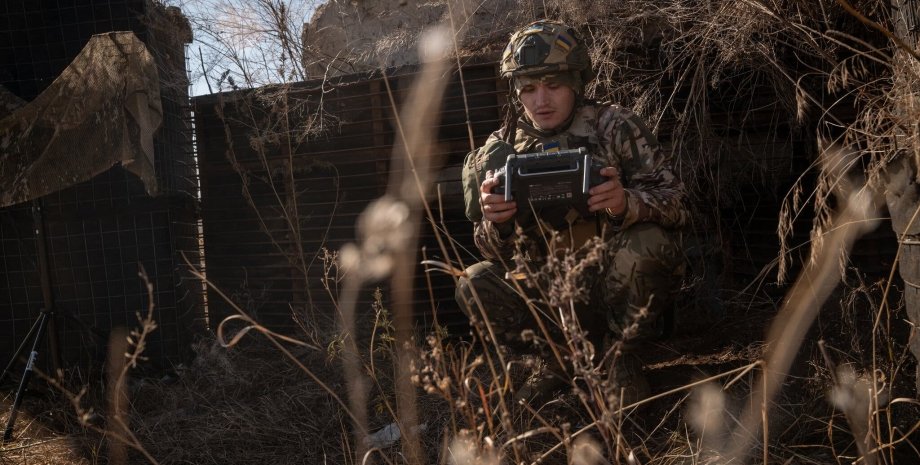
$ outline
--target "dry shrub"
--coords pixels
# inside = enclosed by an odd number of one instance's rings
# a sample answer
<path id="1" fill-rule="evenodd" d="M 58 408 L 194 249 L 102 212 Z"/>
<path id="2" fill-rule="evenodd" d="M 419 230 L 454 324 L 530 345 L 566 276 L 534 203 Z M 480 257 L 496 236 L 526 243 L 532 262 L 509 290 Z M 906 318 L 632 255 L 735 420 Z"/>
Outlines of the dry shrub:
<path id="1" fill-rule="evenodd" d="M 150 453 L 163 463 L 361 463 L 365 457 L 390 463 L 421 463 L 418 450 L 376 449 L 359 443 L 366 434 L 397 420 L 409 428 L 426 424 L 418 433 L 428 462 L 465 464 L 526 463 L 723 463 L 755 454 L 767 462 L 825 463 L 856 460 L 861 452 L 867 462 L 897 463 L 898 453 L 914 451 L 910 435 L 916 428 L 916 401 L 883 395 L 879 382 L 894 383 L 906 359 L 883 326 L 873 327 L 867 337 L 873 345 L 851 371 L 838 371 L 836 364 L 853 361 L 830 349 L 837 357 L 806 353 L 807 363 L 789 368 L 808 327 L 825 300 L 792 299 L 803 309 L 797 335 L 776 362 L 772 357 L 785 339 L 771 338 L 764 355 L 756 351 L 748 363 L 658 395 L 639 406 L 624 406 L 604 376 L 603 357 L 616 357 L 616 345 L 606 354 L 590 345 L 570 311 L 579 294 L 574 271 L 584 264 L 568 256 L 539 271 L 554 286 L 547 288 L 545 313 L 561 317 L 544 323 L 562 328 L 564 338 L 551 346 L 554 356 L 571 364 L 572 391 L 545 405 L 515 405 L 509 398 L 531 367 L 502 351 L 487 332 L 477 331 L 472 342 L 449 341 L 439 332 L 418 345 L 404 325 L 381 333 L 361 331 L 361 322 L 345 319 L 346 334 L 329 334 L 333 355 L 307 348 L 283 357 L 277 347 L 255 339 L 226 350 L 209 341 L 196 346 L 197 358 L 174 383 L 144 381 L 132 387 L 133 427 Z M 657 127 L 672 126 L 671 140 L 697 204 L 713 205 L 697 219 L 706 226 L 719 224 L 718 209 L 730 209 L 738 199 L 737 188 L 751 180 L 721 175 L 723 169 L 745 167 L 749 176 L 769 184 L 779 179 L 781 170 L 713 125 L 713 108 L 742 112 L 765 87 L 775 99 L 770 108 L 776 125 L 830 138 L 871 155 L 866 166 L 861 157 L 842 156 L 836 169 L 812 165 L 817 189 L 800 179 L 788 199 L 780 234 L 788 235 L 792 219 L 805 208 L 818 208 L 816 238 L 833 239 L 839 204 L 852 193 L 838 190 L 852 167 L 869 171 L 870 184 L 904 135 L 889 120 L 911 116 L 912 107 L 897 107 L 898 96 L 912 95 L 917 84 L 909 71 L 892 71 L 878 63 L 891 50 L 877 50 L 863 38 L 841 33 L 855 22 L 831 0 L 811 2 L 757 1 L 623 1 L 614 3 L 545 1 L 546 13 L 585 27 L 599 75 L 594 95 L 632 104 Z M 840 242 L 815 242 L 811 279 L 824 281 L 823 293 L 837 281 L 836 255 L 852 237 Z M 427 169 L 421 179 L 395 179 L 389 195 L 374 208 L 416 207 L 428 188 Z M 251 139 L 258 152 L 270 143 L 289 144 L 293 119 L 283 94 L 269 105 L 282 117 Z M 358 265 L 380 258 L 388 271 L 415 250 L 386 245 L 378 256 L 364 256 L 360 244 L 351 252 Z M 841 121 L 826 100 L 846 96 L 861 112 L 855 123 Z M 346 407 L 334 397 L 366 376 L 371 387 Z M 397 385 L 411 357 L 418 401 Z M 759 379 L 764 366 L 796 374 L 781 391 L 782 378 Z M 878 321 L 891 321 L 891 306 L 884 301 L 869 305 Z M 869 15 L 884 15 L 884 1 L 868 0 L 856 5 Z M 313 251 L 301 251 L 294 259 L 306 277 Z M 364 347 L 361 334 L 386 335 L 383 346 Z M 304 338 L 315 342 L 320 324 L 306 320 Z M 412 163 L 414 136 L 405 137 L 405 163 Z M 815 402 L 832 388 L 840 413 L 829 402 Z M 407 400 L 426 414 L 405 414 Z M 305 129 L 327 121 L 319 113 Z M 854 416 L 854 406 L 866 408 L 867 416 Z M 815 292 L 805 281 L 798 295 Z M 297 235 L 297 217 L 285 218 Z M 402 38 L 390 37 L 383 47 L 401 43 Z M 706 385 L 689 402 L 691 389 Z M 346 377 L 341 369 L 346 358 L 350 367 Z M 405 236 L 399 244 L 415 244 Z"/>
<path id="2" fill-rule="evenodd" d="M 324 458 L 330 463 L 344 463 L 346 455 L 343 442 L 347 429 L 347 420 L 333 398 L 294 364 L 279 354 L 277 348 L 263 341 L 254 340 L 228 350 L 211 340 L 196 343 L 194 362 L 178 372 L 178 377 L 168 382 L 144 382 L 136 387 L 132 396 L 135 428 L 152 454 L 162 463 L 231 464 L 254 463 L 301 464 Z M 332 387 L 341 387 L 344 383 L 339 370 L 323 353 L 306 350 L 297 354 L 298 359 L 307 364 Z"/>

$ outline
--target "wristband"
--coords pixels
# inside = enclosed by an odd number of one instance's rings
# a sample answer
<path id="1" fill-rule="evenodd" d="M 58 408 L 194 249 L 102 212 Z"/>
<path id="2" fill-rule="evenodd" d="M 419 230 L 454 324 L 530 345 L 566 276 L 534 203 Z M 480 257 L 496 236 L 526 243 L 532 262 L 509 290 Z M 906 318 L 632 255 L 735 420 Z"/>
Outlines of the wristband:
<path id="1" fill-rule="evenodd" d="M 625 220 L 626 209 L 620 214 L 613 214 L 608 208 L 606 211 L 607 215 L 608 223 L 612 228 L 616 232 L 620 231 Z"/>
<path id="2" fill-rule="evenodd" d="M 513 220 L 509 220 L 502 223 L 492 223 L 493 227 L 495 228 L 499 235 L 500 239 L 504 240 L 511 236 L 515 229 L 515 225 Z"/>

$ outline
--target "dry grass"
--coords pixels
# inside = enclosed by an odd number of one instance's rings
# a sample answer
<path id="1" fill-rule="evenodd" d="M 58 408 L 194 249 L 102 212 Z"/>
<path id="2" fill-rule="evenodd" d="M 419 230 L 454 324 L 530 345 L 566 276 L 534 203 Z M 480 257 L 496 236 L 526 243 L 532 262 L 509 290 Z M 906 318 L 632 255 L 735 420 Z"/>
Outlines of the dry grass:
<path id="1" fill-rule="evenodd" d="M 810 259 L 785 300 L 731 309 L 754 320 L 743 336 L 730 323 L 712 328 L 713 337 L 742 338 L 734 343 L 723 341 L 719 353 L 675 356 L 646 370 L 656 384 L 654 397 L 637 405 L 626 405 L 604 376 L 605 359 L 617 359 L 617 344 L 606 354 L 590 344 L 571 308 L 580 297 L 576 271 L 585 264 L 572 254 L 531 275 L 546 282 L 546 307 L 532 309 L 548 315 L 534 337 L 544 339 L 557 330 L 565 336 L 550 345 L 553 356 L 569 362 L 572 390 L 544 405 L 514 405 L 509 397 L 530 370 L 525 361 L 497 347 L 488 329 L 488 308 L 479 308 L 484 321 L 469 342 L 449 339 L 442 333 L 418 334 L 411 328 L 407 297 L 416 258 L 416 225 L 421 221 L 437 222 L 423 203 L 436 162 L 420 155 L 428 152 L 445 61 L 437 59 L 401 114 L 396 162 L 413 169 L 395 169 L 387 195 L 370 206 L 359 224 L 360 242 L 338 254 L 338 271 L 348 276 L 337 299 L 341 320 L 334 331 L 319 318 L 301 322 L 305 333 L 285 338 L 262 327 L 243 310 L 224 327 L 228 336 L 196 345 L 196 358 L 176 379 L 112 384 L 107 395 L 113 420 L 130 400 L 130 421 L 100 431 L 134 448 L 130 462 L 173 463 L 216 464 L 253 463 L 442 463 L 461 464 L 536 463 L 599 464 L 845 463 L 898 464 L 920 460 L 915 444 L 920 409 L 906 372 L 913 364 L 895 327 L 902 314 L 888 292 L 892 277 L 866 285 L 859 272 L 839 267 L 840 257 L 877 218 L 882 168 L 901 147 L 917 147 L 916 117 L 917 63 L 908 59 L 887 65 L 898 48 L 874 36 L 858 37 L 842 32 L 860 22 L 834 1 L 794 2 L 755 0 L 701 2 L 624 0 L 612 6 L 599 2 L 542 2 L 553 15 L 585 27 L 600 76 L 594 95 L 632 103 L 651 122 L 673 125 L 672 145 L 696 201 L 712 205 L 698 219 L 702 226 L 719 225 L 718 211 L 732 207 L 745 180 L 722 175 L 726 157 L 749 157 L 748 173 L 768 184 L 777 177 L 774 167 L 722 133 L 712 120 L 713 107 L 746 108 L 765 87 L 776 99 L 771 110 L 777 125 L 821 137 L 836 144 L 814 145 L 813 189 L 804 175 L 789 192 L 779 232 L 785 238 L 803 208 L 817 209 Z M 299 132 L 283 88 L 270 99 L 276 123 L 251 138 L 257 152 L 313 134 L 330 121 L 321 113 Z M 374 322 L 356 320 L 356 293 L 372 279 L 392 278 L 393 295 L 378 297 Z M 23 463 L 45 446 L 25 441 L 4 446 L 1 462 Z M 367 435 L 393 422 L 401 425 L 402 441 L 381 448 L 365 441 Z M 854 6 L 870 17 L 885 19 L 884 1 L 866 0 Z M 297 213 L 280 194 L 277 199 L 294 236 L 299 237 Z M 321 251 L 297 251 L 292 258 L 304 275 Z M 859 109 L 853 123 L 840 118 L 835 98 Z M 774 306 L 782 308 L 763 344 L 759 343 Z M 651 47 L 664 65 L 641 61 Z M 442 256 L 453 256 L 449 237 L 442 237 Z M 241 320 L 248 329 L 238 338 L 229 337 Z M 710 97 L 726 83 L 732 83 L 716 103 Z M 121 463 L 117 448 L 108 447 L 112 463 Z"/>

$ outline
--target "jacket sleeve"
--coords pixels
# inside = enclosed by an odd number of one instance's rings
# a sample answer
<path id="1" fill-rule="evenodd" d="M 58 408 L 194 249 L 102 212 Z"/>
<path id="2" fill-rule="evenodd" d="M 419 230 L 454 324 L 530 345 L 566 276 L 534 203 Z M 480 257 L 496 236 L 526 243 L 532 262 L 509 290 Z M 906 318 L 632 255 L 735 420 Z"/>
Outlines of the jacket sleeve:
<path id="1" fill-rule="evenodd" d="M 651 222 L 670 228 L 677 228 L 686 224 L 688 217 L 684 185 L 673 171 L 673 156 L 664 152 L 656 137 L 638 115 L 629 110 L 616 106 L 610 106 L 603 109 L 598 119 L 598 136 L 609 157 L 619 170 L 627 198 L 627 208 L 622 227 L 624 228 L 636 223 Z"/>
<path id="2" fill-rule="evenodd" d="M 467 216 L 474 224 L 474 243 L 485 258 L 494 260 L 510 258 L 513 254 L 515 246 L 516 235 L 514 218 L 502 224 L 495 224 L 483 218 L 479 200 L 481 183 L 490 172 L 494 172 L 504 167 L 508 155 L 515 153 L 514 147 L 504 142 L 498 130 L 490 136 L 484 145 L 470 154 L 464 164 L 462 174 L 465 206 Z"/>
<path id="3" fill-rule="evenodd" d="M 474 223 L 474 240 L 475 244 L 482 254 L 484 258 L 491 260 L 510 260 L 514 254 L 517 235 L 513 219 L 501 224 L 495 224 L 488 220 L 482 220 Z"/>

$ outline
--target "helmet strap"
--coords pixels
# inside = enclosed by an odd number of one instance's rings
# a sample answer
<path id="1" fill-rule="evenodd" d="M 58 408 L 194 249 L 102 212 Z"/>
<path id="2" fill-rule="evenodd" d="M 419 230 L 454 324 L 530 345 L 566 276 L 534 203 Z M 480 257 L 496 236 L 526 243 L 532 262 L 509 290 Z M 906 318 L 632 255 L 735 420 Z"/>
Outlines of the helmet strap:
<path id="1" fill-rule="evenodd" d="M 504 131 L 501 138 L 507 143 L 513 145 L 517 126 L 518 115 L 517 104 L 517 93 L 513 86 L 510 86 L 506 109 L 502 128 Z"/>

